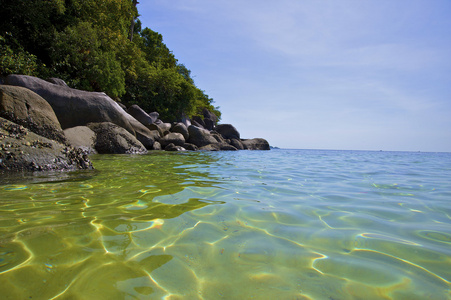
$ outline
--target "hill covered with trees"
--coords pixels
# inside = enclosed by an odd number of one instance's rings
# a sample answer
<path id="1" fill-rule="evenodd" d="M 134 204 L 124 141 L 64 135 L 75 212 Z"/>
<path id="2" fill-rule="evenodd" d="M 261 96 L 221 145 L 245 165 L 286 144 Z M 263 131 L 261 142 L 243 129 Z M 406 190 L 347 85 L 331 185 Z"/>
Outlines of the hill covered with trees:
<path id="1" fill-rule="evenodd" d="M 219 117 L 221 113 L 213 104 L 213 100 L 195 85 L 188 68 L 179 62 L 164 43 L 162 35 L 148 28 L 142 29 L 139 19 L 137 0 L 2 0 L 0 12 L 0 77 L 12 74 L 24 74 L 42 78 L 57 77 L 63 79 L 70 87 L 90 91 L 103 91 L 111 97 L 127 106 L 137 104 L 146 111 L 158 111 L 162 120 L 175 121 L 183 115 L 190 117 L 200 114 L 205 107 Z"/>

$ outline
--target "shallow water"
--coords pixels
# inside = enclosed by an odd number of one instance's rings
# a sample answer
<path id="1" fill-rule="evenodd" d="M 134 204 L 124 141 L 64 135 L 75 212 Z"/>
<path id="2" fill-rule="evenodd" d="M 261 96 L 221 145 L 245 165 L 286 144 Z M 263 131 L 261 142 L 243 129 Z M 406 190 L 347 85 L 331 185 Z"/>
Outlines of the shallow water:
<path id="1" fill-rule="evenodd" d="M 54 173 L 15 178 L 0 178 L 0 299 L 335 299 L 451 299 L 451 153 L 433 153 L 290 150 L 267 151 L 153 153 L 143 156 L 105 155 L 92 157 L 96 170 L 64 174 Z"/>

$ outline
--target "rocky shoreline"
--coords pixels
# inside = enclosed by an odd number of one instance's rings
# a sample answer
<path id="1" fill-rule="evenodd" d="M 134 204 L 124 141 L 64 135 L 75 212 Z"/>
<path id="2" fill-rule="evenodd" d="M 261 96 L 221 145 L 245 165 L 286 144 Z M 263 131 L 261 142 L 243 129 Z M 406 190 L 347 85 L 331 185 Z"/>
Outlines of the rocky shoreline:
<path id="1" fill-rule="evenodd" d="M 82 91 L 70 88 L 60 79 L 53 78 L 47 81 L 34 77 L 22 75 L 9 75 L 4 80 L 4 84 L 0 85 L 0 171 L 31 171 L 93 169 L 88 154 L 143 154 L 155 150 L 175 151 L 262 150 L 270 150 L 269 143 L 263 138 L 242 139 L 237 129 L 231 124 L 217 124 L 217 116 L 205 109 L 202 117 L 195 117 L 191 120 L 186 118 L 174 123 L 166 123 L 159 119 L 158 112 L 145 112 L 138 105 L 133 105 L 128 108 L 114 101 L 104 93 Z"/>

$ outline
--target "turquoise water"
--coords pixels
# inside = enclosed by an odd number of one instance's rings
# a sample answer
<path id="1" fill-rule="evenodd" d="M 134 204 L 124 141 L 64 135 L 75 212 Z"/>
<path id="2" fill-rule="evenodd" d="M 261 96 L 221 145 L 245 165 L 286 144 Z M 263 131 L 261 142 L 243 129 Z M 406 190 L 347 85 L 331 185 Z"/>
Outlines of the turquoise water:
<path id="1" fill-rule="evenodd" d="M 144 156 L 106 155 L 92 157 L 96 170 L 70 173 L 52 173 L 18 177 L 1 177 L 0 182 L 0 299 L 335 299 L 451 299 L 451 153 L 376 152 L 356 151 L 272 150 L 268 151 L 153 153 Z"/>

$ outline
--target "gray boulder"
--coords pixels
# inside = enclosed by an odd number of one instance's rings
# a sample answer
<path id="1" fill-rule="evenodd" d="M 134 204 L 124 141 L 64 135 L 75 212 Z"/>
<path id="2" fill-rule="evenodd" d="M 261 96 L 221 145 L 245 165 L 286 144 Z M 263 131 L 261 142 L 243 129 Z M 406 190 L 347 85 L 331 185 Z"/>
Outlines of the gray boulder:
<path id="1" fill-rule="evenodd" d="M 5 82 L 9 85 L 21 86 L 32 90 L 46 100 L 52 107 L 63 129 L 79 126 L 85 126 L 89 123 L 111 122 L 125 129 L 140 140 L 144 146 L 151 149 L 154 141 L 148 129 L 138 121 L 126 112 L 113 100 L 104 93 L 83 91 L 74 89 L 64 86 L 57 85 L 35 77 L 20 75 L 9 75 Z"/>
<path id="2" fill-rule="evenodd" d="M 199 150 L 210 151 L 234 151 L 238 150 L 234 147 L 226 143 L 218 143 L 216 144 L 210 144 L 199 148 Z"/>
<path id="3" fill-rule="evenodd" d="M 217 140 L 212 136 L 208 130 L 192 125 L 188 127 L 189 137 L 188 142 L 197 146 L 198 147 L 202 147 L 211 144 L 216 144 Z"/>
<path id="4" fill-rule="evenodd" d="M 193 116 L 191 122 L 192 120 L 192 122 L 195 126 L 196 124 L 200 125 L 201 128 L 205 128 L 206 130 L 206 126 L 203 119 L 199 116 Z"/>
<path id="5" fill-rule="evenodd" d="M 164 149 L 166 151 L 185 151 L 186 149 L 181 146 L 175 145 L 172 143 L 168 144 Z"/>
<path id="6" fill-rule="evenodd" d="M 202 112 L 204 119 L 203 119 L 205 126 L 205 128 L 209 130 L 213 130 L 215 126 L 218 121 L 218 117 L 207 109 L 205 107 Z"/>
<path id="7" fill-rule="evenodd" d="M 145 126 L 147 126 L 154 123 L 155 119 L 153 119 L 143 110 L 137 105 L 131 105 L 127 110 L 127 112 L 142 124 Z"/>
<path id="8" fill-rule="evenodd" d="M 225 139 L 240 139 L 240 134 L 234 126 L 230 124 L 220 124 L 215 127 L 215 131 L 216 131 L 222 135 Z"/>
<path id="9" fill-rule="evenodd" d="M 244 150 L 244 147 L 241 141 L 237 139 L 230 139 L 229 142 L 229 144 L 233 146 L 239 150 Z"/>
<path id="10" fill-rule="evenodd" d="M 218 133 L 214 131 L 211 131 L 210 134 L 216 139 L 217 143 L 226 143 L 226 140 Z"/>
<path id="11" fill-rule="evenodd" d="M 64 86 L 68 87 L 67 83 L 63 80 L 59 78 L 55 78 L 53 77 L 46 80 L 49 82 L 60 86 Z"/>
<path id="12" fill-rule="evenodd" d="M 220 151 L 220 148 L 218 144 L 209 144 L 201 147 L 199 147 L 199 150 L 204 151 Z"/>
<path id="13" fill-rule="evenodd" d="M 144 154 L 148 152 L 141 142 L 136 139 L 131 133 L 113 123 L 109 122 L 103 122 L 101 123 L 89 123 L 88 126 L 90 129 L 96 133 L 95 147 L 96 151 L 100 154 Z"/>
<path id="14" fill-rule="evenodd" d="M 172 125 L 171 123 L 162 123 L 158 124 L 158 126 L 161 130 L 163 134 L 163 136 L 169 133 L 171 129 Z"/>
<path id="15" fill-rule="evenodd" d="M 127 108 L 123 103 L 119 102 L 115 102 L 125 111 L 127 111 Z"/>
<path id="16" fill-rule="evenodd" d="M 256 138 L 252 139 L 245 139 L 241 140 L 242 143 L 244 147 L 244 149 L 249 150 L 270 150 L 270 148 L 269 144 L 265 139 L 261 138 Z"/>
<path id="17" fill-rule="evenodd" d="M 159 113 L 157 112 L 152 112 L 148 114 L 152 121 L 152 123 L 156 123 L 159 119 L 158 120 L 159 116 Z"/>
<path id="18" fill-rule="evenodd" d="M 65 139 L 61 126 L 52 108 L 47 101 L 37 94 L 25 88 L 20 87 L 0 85 L 0 116 L 22 126 L 39 135 L 64 143 Z"/>
<path id="19" fill-rule="evenodd" d="M 87 126 L 78 126 L 76 127 L 70 128 L 63 130 L 68 143 L 75 148 L 79 148 L 90 154 L 98 153 L 95 149 L 96 133 Z"/>
<path id="20" fill-rule="evenodd" d="M 157 141 L 162 137 L 164 136 L 162 129 L 156 124 L 154 123 L 152 124 L 151 124 L 147 126 L 146 127 L 151 131 L 156 131 L 158 133 L 155 138 L 156 142 Z"/>
<path id="21" fill-rule="evenodd" d="M 152 151 L 153 150 L 162 150 L 162 148 L 161 144 L 157 141 L 155 141 L 153 147 Z"/>
<path id="22" fill-rule="evenodd" d="M 181 122 L 188 128 L 191 124 L 192 126 L 191 121 L 191 120 L 187 117 L 185 113 L 182 113 L 181 120 Z"/>
<path id="23" fill-rule="evenodd" d="M 166 135 L 162 138 L 159 141 L 163 149 L 164 148 L 171 143 L 177 146 L 183 146 L 183 145 L 185 142 L 185 140 L 182 134 L 181 133 L 177 133 L 173 132 Z"/>
<path id="24" fill-rule="evenodd" d="M 182 134 L 186 141 L 189 137 L 189 133 L 187 128 L 185 124 L 180 122 L 180 123 L 175 124 L 170 131 Z"/>
<path id="25" fill-rule="evenodd" d="M 196 151 L 200 149 L 195 145 L 190 143 L 185 143 L 183 146 L 183 148 L 187 149 L 185 150 Z"/>

